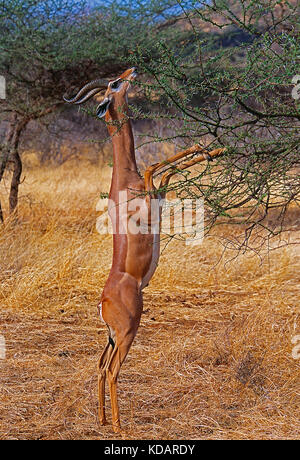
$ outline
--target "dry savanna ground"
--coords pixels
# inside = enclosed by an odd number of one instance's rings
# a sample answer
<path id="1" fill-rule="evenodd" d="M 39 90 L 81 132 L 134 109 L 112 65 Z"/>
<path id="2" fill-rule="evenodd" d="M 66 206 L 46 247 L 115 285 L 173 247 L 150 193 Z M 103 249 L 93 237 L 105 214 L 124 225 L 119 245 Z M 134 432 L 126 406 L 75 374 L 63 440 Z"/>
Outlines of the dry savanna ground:
<path id="1" fill-rule="evenodd" d="M 273 252 L 263 262 L 252 254 L 245 254 L 225 265 L 217 262 L 223 249 L 217 237 L 221 233 L 232 236 L 236 229 L 221 228 L 201 245 L 192 247 L 176 240 L 170 243 L 162 255 L 159 267 L 144 296 L 144 311 L 138 334 L 120 374 L 119 395 L 122 423 L 131 439 L 300 439 L 300 414 L 300 360 L 293 357 L 293 337 L 300 334 L 299 299 L 300 264 L 298 246 L 293 246 Z M 97 359 L 107 339 L 106 327 L 97 318 L 96 306 L 110 267 L 112 250 L 111 235 L 98 235 L 95 226 L 99 194 L 108 190 L 111 169 L 81 163 L 53 169 L 29 169 L 22 185 L 18 223 L 8 221 L 0 230 L 0 333 L 6 340 L 6 359 L 0 360 L 0 439 L 117 439 L 110 426 L 100 427 L 97 420 Z M 3 183 L 0 194 L 3 201 L 7 191 Z M 109 399 L 107 399 L 109 421 L 111 415 Z"/>

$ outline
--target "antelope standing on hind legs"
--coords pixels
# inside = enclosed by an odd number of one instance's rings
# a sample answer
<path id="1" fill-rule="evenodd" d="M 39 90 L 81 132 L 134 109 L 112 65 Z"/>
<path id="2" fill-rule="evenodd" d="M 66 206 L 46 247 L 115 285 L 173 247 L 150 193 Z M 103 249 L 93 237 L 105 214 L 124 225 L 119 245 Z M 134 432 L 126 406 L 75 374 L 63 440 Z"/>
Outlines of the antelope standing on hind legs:
<path id="1" fill-rule="evenodd" d="M 129 351 L 138 329 L 143 308 L 142 291 L 147 286 L 157 267 L 160 250 L 160 225 L 162 201 L 165 197 L 165 191 L 170 179 L 179 169 L 164 172 L 158 190 L 153 183 L 153 174 L 162 170 L 187 156 L 199 153 L 197 157 L 191 159 L 180 166 L 181 170 L 205 160 L 220 155 L 224 149 L 217 149 L 208 153 L 198 145 L 181 152 L 164 162 L 155 164 L 147 169 L 143 179 L 138 172 L 131 123 L 128 113 L 127 93 L 131 82 L 136 76 L 135 67 L 126 71 L 118 78 L 112 81 L 96 80 L 83 87 L 75 97 L 65 100 L 70 103 L 80 104 L 88 100 L 100 91 L 105 90 L 104 98 L 97 109 L 97 116 L 105 118 L 113 146 L 113 170 L 108 209 L 113 228 L 113 258 L 111 270 L 103 291 L 99 307 L 100 318 L 107 324 L 109 336 L 108 342 L 100 358 L 99 365 L 99 420 L 102 425 L 106 424 L 105 407 L 105 381 L 108 380 L 111 400 L 113 428 L 115 432 L 121 432 L 117 393 L 117 381 L 120 369 Z M 141 211 L 140 231 L 131 230 L 130 220 L 138 207 Z M 124 208 L 124 197 L 126 195 L 126 205 Z"/>

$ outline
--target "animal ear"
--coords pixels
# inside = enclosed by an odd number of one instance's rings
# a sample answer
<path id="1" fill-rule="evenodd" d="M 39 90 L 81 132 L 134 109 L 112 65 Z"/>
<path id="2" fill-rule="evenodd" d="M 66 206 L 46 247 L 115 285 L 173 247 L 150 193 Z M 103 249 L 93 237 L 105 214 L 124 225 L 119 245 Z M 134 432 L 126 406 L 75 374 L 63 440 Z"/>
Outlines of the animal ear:
<path id="1" fill-rule="evenodd" d="M 111 102 L 112 101 L 107 98 L 105 98 L 99 105 L 96 110 L 96 114 L 98 118 L 100 118 L 104 117 L 108 109 Z"/>

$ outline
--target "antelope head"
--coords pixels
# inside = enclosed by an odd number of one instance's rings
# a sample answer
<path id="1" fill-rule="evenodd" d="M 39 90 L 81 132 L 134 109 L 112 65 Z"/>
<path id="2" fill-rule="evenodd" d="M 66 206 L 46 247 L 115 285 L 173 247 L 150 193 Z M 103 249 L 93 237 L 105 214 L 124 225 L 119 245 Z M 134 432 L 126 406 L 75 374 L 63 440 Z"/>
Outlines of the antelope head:
<path id="1" fill-rule="evenodd" d="M 65 102 L 76 104 L 81 104 L 87 101 L 101 91 L 105 91 L 105 93 L 102 102 L 97 106 L 96 113 L 99 118 L 104 117 L 108 111 L 110 105 L 113 105 L 117 106 L 122 104 L 126 98 L 130 83 L 137 76 L 135 67 L 125 71 L 121 76 L 114 80 L 110 81 L 99 79 L 93 81 L 85 86 L 74 96 L 70 99 L 64 98 Z"/>

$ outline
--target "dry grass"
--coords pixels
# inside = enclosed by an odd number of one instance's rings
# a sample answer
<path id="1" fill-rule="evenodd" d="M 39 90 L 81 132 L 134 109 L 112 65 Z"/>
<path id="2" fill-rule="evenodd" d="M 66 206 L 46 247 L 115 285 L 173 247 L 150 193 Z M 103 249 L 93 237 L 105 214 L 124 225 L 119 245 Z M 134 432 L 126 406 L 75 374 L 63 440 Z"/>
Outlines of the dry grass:
<path id="1" fill-rule="evenodd" d="M 216 264 L 223 249 L 216 239 L 207 238 L 202 245 L 193 248 L 178 242 L 171 243 L 162 256 L 159 268 L 144 296 L 144 312 L 140 329 L 120 376 L 119 390 L 122 421 L 132 439 L 300 439 L 299 405 L 300 360 L 293 359 L 291 338 L 300 333 L 299 302 L 299 250 L 296 246 L 275 252 L 262 265 L 259 259 L 244 255 L 228 265 Z M 98 356 L 106 341 L 106 329 L 97 318 L 96 306 L 110 267 L 111 257 L 111 236 L 99 236 L 95 229 L 97 196 L 109 187 L 109 171 L 82 164 L 44 170 L 36 169 L 28 171 L 21 189 L 19 224 L 8 223 L 0 231 L 0 333 L 6 337 L 7 359 L 0 362 L 0 439 L 116 439 L 111 427 L 99 427 L 97 423 L 96 366 Z M 217 230 L 230 234 L 235 230 L 228 228 Z M 3 200 L 5 193 L 3 185 L 0 194 Z"/>

